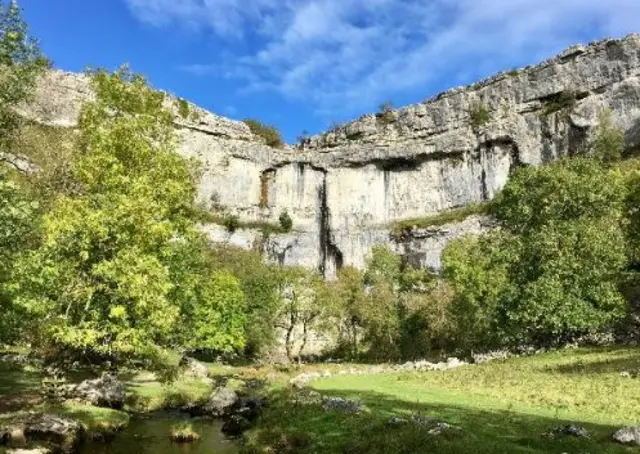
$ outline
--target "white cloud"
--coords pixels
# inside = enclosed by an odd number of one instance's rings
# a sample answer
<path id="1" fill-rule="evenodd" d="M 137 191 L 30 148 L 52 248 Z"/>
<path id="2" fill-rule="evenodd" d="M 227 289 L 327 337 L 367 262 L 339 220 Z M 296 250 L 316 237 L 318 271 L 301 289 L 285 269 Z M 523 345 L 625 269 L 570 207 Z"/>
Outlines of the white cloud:
<path id="1" fill-rule="evenodd" d="M 157 26 L 182 26 L 230 40 L 229 48 L 239 41 L 251 43 L 252 52 L 232 55 L 214 67 L 205 60 L 184 69 L 194 74 L 205 75 L 215 70 L 228 77 L 243 79 L 254 90 L 276 90 L 286 96 L 309 100 L 317 110 L 349 112 L 357 110 L 407 90 L 423 90 L 426 97 L 430 81 L 443 76 L 449 77 L 453 86 L 466 78 L 464 74 L 475 74 L 511 66 L 514 61 L 532 63 L 579 40 L 581 36 L 598 34 L 616 36 L 640 29 L 640 0 L 303 0 L 125 0 L 139 19 Z"/>

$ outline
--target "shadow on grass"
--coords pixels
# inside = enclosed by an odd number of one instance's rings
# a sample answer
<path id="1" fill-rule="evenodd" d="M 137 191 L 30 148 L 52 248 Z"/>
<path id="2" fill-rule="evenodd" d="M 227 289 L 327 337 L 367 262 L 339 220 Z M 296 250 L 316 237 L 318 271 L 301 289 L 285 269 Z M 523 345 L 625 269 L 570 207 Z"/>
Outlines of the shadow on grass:
<path id="1" fill-rule="evenodd" d="M 247 437 L 247 452 L 255 452 L 302 453 L 358 453 L 381 454 L 391 453 L 408 454 L 487 453 L 512 453 L 533 454 L 569 452 L 612 453 L 638 452 L 611 442 L 611 436 L 617 427 L 542 417 L 508 410 L 498 411 L 485 411 L 460 405 L 429 404 L 405 401 L 381 393 L 325 390 L 322 394 L 358 399 L 366 405 L 366 411 L 359 414 L 350 414 L 335 410 L 325 410 L 320 403 L 307 401 L 300 397 L 300 393 L 293 395 L 288 392 L 274 394 L 257 427 Z M 575 422 L 589 430 L 591 436 L 587 439 L 561 435 L 552 436 L 544 435 L 557 426 Z M 429 434 L 430 430 L 436 427 L 438 422 L 445 422 L 454 427 L 438 435 Z M 420 415 L 428 423 L 420 424 L 411 421 L 411 415 Z M 399 417 L 410 421 L 400 424 L 389 424 L 391 417 Z"/>
<path id="2" fill-rule="evenodd" d="M 40 386 L 42 377 L 39 371 L 12 364 L 0 363 L 0 413 L 16 411 L 24 408 L 32 404 L 39 402 L 41 398 L 40 391 Z"/>
<path id="3" fill-rule="evenodd" d="M 619 373 L 625 371 L 638 371 L 640 368 L 640 348 L 632 350 L 611 350 L 612 356 L 599 360 L 588 359 L 588 355 L 584 355 L 585 360 L 580 359 L 576 362 L 565 364 L 546 366 L 545 370 L 549 372 L 581 375 L 598 374 Z M 600 350 L 601 354 L 605 350 Z"/>

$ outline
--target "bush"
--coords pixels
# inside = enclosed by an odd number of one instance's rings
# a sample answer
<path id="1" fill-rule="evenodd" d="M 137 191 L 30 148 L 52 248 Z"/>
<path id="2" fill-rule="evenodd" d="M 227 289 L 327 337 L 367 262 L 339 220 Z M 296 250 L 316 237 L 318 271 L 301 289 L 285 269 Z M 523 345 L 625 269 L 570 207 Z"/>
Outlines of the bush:
<path id="1" fill-rule="evenodd" d="M 545 99 L 544 104 L 544 115 L 549 115 L 556 112 L 563 111 L 570 112 L 574 107 L 576 103 L 577 99 L 576 93 L 572 91 L 565 90 L 551 96 Z"/>
<path id="2" fill-rule="evenodd" d="M 624 131 L 620 128 L 613 125 L 612 114 L 610 110 L 604 110 L 599 114 L 595 141 L 593 145 L 593 156 L 597 159 L 605 163 L 611 163 L 621 159 L 625 145 L 625 136 Z"/>
<path id="3" fill-rule="evenodd" d="M 284 142 L 282 138 L 280 133 L 276 127 L 272 125 L 267 125 L 256 119 L 246 119 L 242 121 L 248 126 L 252 133 L 264 139 L 267 145 L 273 148 L 281 148 L 284 146 Z"/>
<path id="4" fill-rule="evenodd" d="M 393 109 L 392 102 L 385 102 L 380 105 L 378 113 L 376 115 L 377 120 L 384 125 L 388 124 L 393 123 L 396 119 Z"/>
<path id="5" fill-rule="evenodd" d="M 487 106 L 484 103 L 478 102 L 473 104 L 469 113 L 471 118 L 471 123 L 473 127 L 477 128 L 486 124 L 490 121 L 490 114 Z"/>
<path id="6" fill-rule="evenodd" d="M 479 238 L 467 238 L 453 242 L 446 248 L 443 260 L 445 276 L 456 292 L 454 310 L 460 331 L 468 341 L 467 348 L 491 347 L 496 344 L 531 343 L 542 346 L 559 345 L 585 334 L 609 328 L 624 315 L 626 307 L 618 288 L 619 280 L 626 264 L 624 233 L 622 229 L 626 190 L 620 174 L 586 158 L 576 158 L 571 160 L 562 160 L 546 166 L 521 168 L 516 171 L 495 203 L 495 213 L 502 226 L 502 231 Z"/>
<path id="7" fill-rule="evenodd" d="M 293 226 L 293 222 L 290 216 L 286 210 L 284 211 L 283 211 L 279 217 L 280 226 L 281 226 L 284 232 L 290 232 Z"/>
<path id="8" fill-rule="evenodd" d="M 224 219 L 224 225 L 228 232 L 232 234 L 240 227 L 240 221 L 238 216 L 236 215 L 230 215 Z"/>

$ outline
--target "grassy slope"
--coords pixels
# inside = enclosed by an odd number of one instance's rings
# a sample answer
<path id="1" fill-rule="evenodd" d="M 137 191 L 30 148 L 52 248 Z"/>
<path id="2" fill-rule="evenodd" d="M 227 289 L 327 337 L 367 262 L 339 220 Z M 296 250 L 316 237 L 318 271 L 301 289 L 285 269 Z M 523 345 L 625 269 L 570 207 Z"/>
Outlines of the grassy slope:
<path id="1" fill-rule="evenodd" d="M 610 442 L 611 433 L 621 426 L 640 423 L 640 388 L 638 380 L 620 377 L 619 371 L 640 368 L 640 350 L 635 349 L 565 351 L 439 372 L 378 375 L 337 376 L 312 383 L 313 387 L 326 395 L 337 395 L 361 400 L 369 410 L 359 416 L 324 410 L 318 405 L 293 405 L 283 393 L 266 412 L 259 426 L 248 437 L 248 451 L 258 452 L 447 453 L 527 453 L 568 452 L 611 453 L 640 452 Z M 429 428 L 412 424 L 396 427 L 386 424 L 391 416 L 405 416 L 421 413 L 458 426 L 462 430 L 435 437 L 428 434 Z M 593 437 L 588 440 L 565 437 L 548 438 L 542 435 L 554 426 L 567 422 L 577 423 L 589 429 Z"/>

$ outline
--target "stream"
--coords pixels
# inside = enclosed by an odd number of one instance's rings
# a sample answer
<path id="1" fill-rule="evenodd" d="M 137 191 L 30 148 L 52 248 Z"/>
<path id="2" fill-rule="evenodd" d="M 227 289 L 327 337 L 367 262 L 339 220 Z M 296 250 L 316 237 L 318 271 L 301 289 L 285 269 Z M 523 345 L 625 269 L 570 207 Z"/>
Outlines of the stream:
<path id="1" fill-rule="evenodd" d="M 80 454 L 204 454 L 237 454 L 239 450 L 235 442 L 225 437 L 221 431 L 222 422 L 217 420 L 192 418 L 176 413 L 166 413 L 132 416 L 128 427 L 116 435 L 114 439 L 108 442 L 86 442 L 80 450 Z M 189 422 L 200 436 L 198 441 L 191 443 L 174 443 L 169 438 L 171 427 L 182 422 Z"/>

